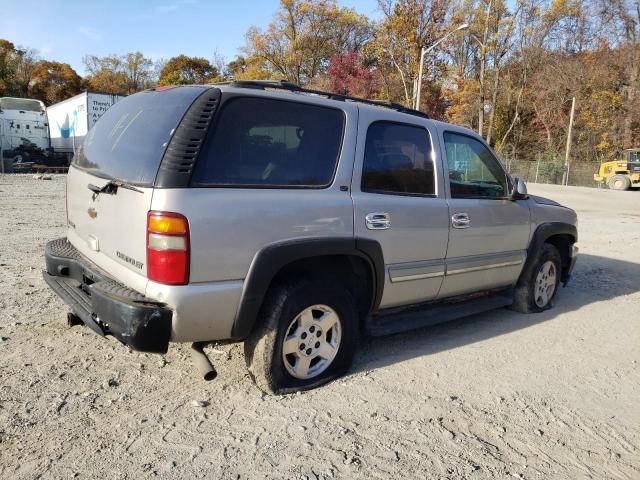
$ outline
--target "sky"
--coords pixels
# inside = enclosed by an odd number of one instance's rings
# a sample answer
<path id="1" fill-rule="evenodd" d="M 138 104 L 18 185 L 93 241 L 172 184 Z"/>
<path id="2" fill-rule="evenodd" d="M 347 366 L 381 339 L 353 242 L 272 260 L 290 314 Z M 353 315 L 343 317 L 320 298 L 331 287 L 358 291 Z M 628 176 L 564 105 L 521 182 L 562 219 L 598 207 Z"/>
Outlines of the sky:
<path id="1" fill-rule="evenodd" d="M 216 52 L 228 62 L 234 58 L 245 43 L 244 34 L 250 26 L 266 27 L 277 9 L 280 0 L 166 0 L 162 1 L 140 0 L 112 0 L 106 1 L 82 0 L 0 0 L 0 37 L 20 46 L 37 49 L 40 57 L 70 64 L 80 75 L 84 74 L 82 59 L 85 54 L 105 55 L 120 54 L 138 50 L 151 59 L 168 58 L 180 54 L 203 57 L 211 60 Z M 359 12 L 376 19 L 379 15 L 376 0 L 338 0 L 339 5 L 354 8 Z"/>

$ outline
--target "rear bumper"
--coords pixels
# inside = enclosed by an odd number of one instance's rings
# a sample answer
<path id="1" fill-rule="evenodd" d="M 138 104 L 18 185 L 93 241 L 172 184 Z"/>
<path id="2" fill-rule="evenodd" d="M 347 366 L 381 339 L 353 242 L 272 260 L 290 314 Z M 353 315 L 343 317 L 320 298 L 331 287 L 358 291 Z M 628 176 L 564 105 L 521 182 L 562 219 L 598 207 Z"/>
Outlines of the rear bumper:
<path id="1" fill-rule="evenodd" d="M 167 351 L 170 337 L 173 311 L 163 303 L 150 299 L 110 278 L 106 273 L 80 254 L 81 253 L 65 238 L 47 242 L 45 249 L 46 271 L 43 272 L 43 278 L 50 287 L 72 310 L 86 325 L 101 336 L 111 335 L 135 350 L 144 352 L 163 353 Z"/>

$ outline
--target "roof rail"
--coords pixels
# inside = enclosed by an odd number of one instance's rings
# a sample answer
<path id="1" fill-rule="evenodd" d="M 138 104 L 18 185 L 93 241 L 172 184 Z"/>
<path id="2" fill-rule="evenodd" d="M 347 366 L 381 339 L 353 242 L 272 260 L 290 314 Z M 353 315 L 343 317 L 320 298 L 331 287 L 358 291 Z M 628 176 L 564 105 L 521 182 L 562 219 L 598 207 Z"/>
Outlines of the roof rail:
<path id="1" fill-rule="evenodd" d="M 303 93 L 322 96 L 332 100 L 356 102 L 381 107 L 388 108 L 399 112 L 413 115 L 428 119 L 428 115 L 420 111 L 408 108 L 398 103 L 381 100 L 373 100 L 356 97 L 334 93 L 317 90 L 303 88 L 290 82 L 282 80 L 237 80 L 239 81 L 222 82 L 221 85 L 227 85 L 238 88 L 248 88 L 264 90 L 267 89 L 273 89 L 282 90 L 299 93 Z"/>

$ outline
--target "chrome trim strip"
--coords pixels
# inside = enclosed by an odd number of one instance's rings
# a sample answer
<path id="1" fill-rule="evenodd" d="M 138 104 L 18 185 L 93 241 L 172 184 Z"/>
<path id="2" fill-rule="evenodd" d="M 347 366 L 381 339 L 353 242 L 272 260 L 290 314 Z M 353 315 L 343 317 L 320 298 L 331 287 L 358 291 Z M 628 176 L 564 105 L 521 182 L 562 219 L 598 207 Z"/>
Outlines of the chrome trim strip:
<path id="1" fill-rule="evenodd" d="M 448 261 L 444 260 L 436 260 L 417 262 L 406 264 L 397 264 L 388 266 L 389 280 L 393 283 L 434 278 L 506 267 L 518 266 L 524 264 L 526 257 L 526 251 L 515 251 L 498 254 L 481 255 L 469 257 L 457 257 Z"/>
<path id="2" fill-rule="evenodd" d="M 522 265 L 526 259 L 526 251 L 522 250 L 520 251 L 512 251 L 500 253 L 487 254 L 464 257 L 459 257 L 451 258 L 446 261 L 446 276 L 480 271 Z"/>
<path id="3" fill-rule="evenodd" d="M 441 277 L 445 276 L 445 263 L 443 259 L 439 259 L 437 260 L 433 260 L 409 263 L 407 264 L 398 264 L 388 266 L 389 277 L 392 283 Z"/>
<path id="4" fill-rule="evenodd" d="M 445 275 L 445 271 L 439 272 L 410 275 L 398 276 L 395 277 L 391 276 L 391 281 L 392 283 L 423 279 L 441 277 Z"/>
<path id="5" fill-rule="evenodd" d="M 503 262 L 473 267 L 460 268 L 452 270 L 447 269 L 446 275 L 453 275 L 457 274 L 473 272 L 477 271 L 497 268 L 520 265 L 522 264 L 524 260 L 516 260 L 518 261 Z"/>

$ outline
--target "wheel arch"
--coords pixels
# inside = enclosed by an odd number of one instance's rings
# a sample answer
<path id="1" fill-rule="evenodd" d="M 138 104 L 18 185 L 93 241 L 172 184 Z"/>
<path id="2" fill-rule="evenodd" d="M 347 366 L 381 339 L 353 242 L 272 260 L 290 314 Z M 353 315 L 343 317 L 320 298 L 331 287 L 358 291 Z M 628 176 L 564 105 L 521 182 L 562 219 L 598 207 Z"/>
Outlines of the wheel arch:
<path id="1" fill-rule="evenodd" d="M 527 278 L 531 273 L 535 257 L 535 253 L 541 249 L 545 243 L 553 244 L 559 251 L 562 261 L 561 281 L 566 282 L 569 276 L 571 265 L 571 257 L 570 250 L 572 245 L 576 243 L 578 238 L 576 226 L 565 222 L 550 222 L 539 225 L 534 232 L 532 239 L 527 250 L 527 259 L 520 278 Z"/>
<path id="2" fill-rule="evenodd" d="M 377 309 L 381 299 L 384 285 L 384 260 L 380 244 L 374 240 L 354 238 L 315 238 L 283 242 L 267 246 L 255 255 L 246 278 L 233 326 L 231 335 L 233 340 L 243 340 L 252 330 L 266 295 L 273 282 L 290 275 L 300 275 L 312 269 L 325 273 L 330 273 L 355 296 L 360 311 L 364 316 Z"/>

